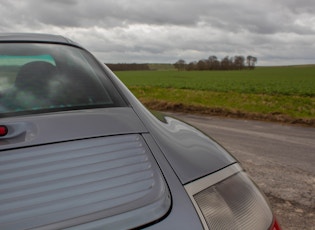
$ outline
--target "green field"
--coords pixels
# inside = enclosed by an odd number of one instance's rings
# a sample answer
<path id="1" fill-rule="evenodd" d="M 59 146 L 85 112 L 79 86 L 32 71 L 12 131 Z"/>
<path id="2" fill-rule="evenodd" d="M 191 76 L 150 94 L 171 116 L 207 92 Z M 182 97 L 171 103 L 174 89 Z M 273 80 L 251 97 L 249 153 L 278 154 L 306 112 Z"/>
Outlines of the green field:
<path id="1" fill-rule="evenodd" d="M 315 65 L 307 65 L 305 66 L 271 67 L 258 67 L 254 70 L 230 71 L 178 71 L 174 70 L 154 71 L 132 71 L 116 72 L 117 75 L 141 101 L 147 104 L 153 101 L 156 103 L 169 103 L 180 104 L 186 107 L 193 107 L 213 109 L 221 109 L 232 113 L 257 114 L 279 116 L 283 116 L 294 119 L 315 119 Z"/>

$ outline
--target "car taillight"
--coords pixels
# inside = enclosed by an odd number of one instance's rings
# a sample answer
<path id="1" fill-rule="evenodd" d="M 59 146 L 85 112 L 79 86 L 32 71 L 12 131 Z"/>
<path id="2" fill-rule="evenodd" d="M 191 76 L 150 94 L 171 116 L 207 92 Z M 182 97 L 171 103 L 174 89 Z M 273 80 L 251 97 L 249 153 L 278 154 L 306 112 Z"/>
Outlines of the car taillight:
<path id="1" fill-rule="evenodd" d="M 281 230 L 280 226 L 277 221 L 278 220 L 275 220 L 272 227 L 271 226 L 270 230 Z"/>
<path id="2" fill-rule="evenodd" d="M 8 131 L 7 127 L 3 125 L 0 125 L 0 137 L 7 135 Z"/>
<path id="3" fill-rule="evenodd" d="M 240 167 L 236 165 L 232 165 L 218 172 L 193 182 L 185 186 L 186 190 L 188 193 L 204 226 L 204 229 L 215 229 L 260 230 L 280 230 L 278 223 L 276 222 L 272 211 L 267 201 L 264 196 L 250 179 L 245 172 L 242 171 Z"/>

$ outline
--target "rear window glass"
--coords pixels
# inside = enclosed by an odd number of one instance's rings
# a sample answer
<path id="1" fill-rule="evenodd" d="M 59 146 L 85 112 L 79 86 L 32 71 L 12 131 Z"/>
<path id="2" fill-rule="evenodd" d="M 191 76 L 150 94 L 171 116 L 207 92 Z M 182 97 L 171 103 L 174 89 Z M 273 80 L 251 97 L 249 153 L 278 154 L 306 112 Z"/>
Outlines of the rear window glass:
<path id="1" fill-rule="evenodd" d="M 90 55 L 90 54 L 79 48 L 65 45 L 51 44 L 17 43 L 0 43 L 0 117 L 47 112 L 81 109 L 125 106 L 124 102 L 104 72 Z"/>

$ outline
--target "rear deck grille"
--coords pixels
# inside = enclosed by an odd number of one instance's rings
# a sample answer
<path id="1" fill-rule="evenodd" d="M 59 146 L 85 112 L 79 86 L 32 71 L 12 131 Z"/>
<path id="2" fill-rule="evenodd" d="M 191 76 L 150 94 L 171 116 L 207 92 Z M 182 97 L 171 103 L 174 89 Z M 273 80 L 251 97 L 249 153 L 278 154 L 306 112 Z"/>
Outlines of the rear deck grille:
<path id="1" fill-rule="evenodd" d="M 63 228 L 116 215 L 146 206 L 165 198 L 166 188 L 158 169 L 140 135 L 124 135 L 118 136 L 85 140 L 0 152 L 0 229 L 26 229 L 43 227 L 52 228 L 58 227 Z"/>

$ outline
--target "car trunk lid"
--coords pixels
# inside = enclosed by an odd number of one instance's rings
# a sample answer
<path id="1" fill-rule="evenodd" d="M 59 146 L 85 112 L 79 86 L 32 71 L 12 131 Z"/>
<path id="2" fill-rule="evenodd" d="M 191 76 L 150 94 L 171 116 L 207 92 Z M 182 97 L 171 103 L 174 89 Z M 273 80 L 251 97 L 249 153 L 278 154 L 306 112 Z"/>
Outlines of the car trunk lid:
<path id="1" fill-rule="evenodd" d="M 4 136 L 0 136 L 0 151 L 2 150 L 30 146 L 76 140 L 104 136 L 126 134 L 147 132 L 147 130 L 132 109 L 128 107 L 121 107 L 117 108 L 91 109 L 83 110 L 79 110 L 41 114 L 8 118 L 4 118 L 0 120 L 0 125 L 4 126 L 8 129 L 8 133 Z"/>

